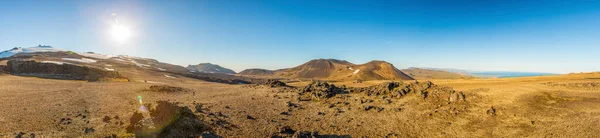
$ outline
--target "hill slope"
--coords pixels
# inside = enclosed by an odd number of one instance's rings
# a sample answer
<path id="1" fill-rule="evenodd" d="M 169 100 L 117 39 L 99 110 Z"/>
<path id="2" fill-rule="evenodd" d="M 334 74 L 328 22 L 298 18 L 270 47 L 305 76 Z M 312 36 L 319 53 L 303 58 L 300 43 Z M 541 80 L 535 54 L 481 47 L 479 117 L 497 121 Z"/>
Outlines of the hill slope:
<path id="1" fill-rule="evenodd" d="M 201 63 L 197 65 L 190 65 L 186 68 L 191 71 L 192 71 L 208 73 L 219 73 L 232 74 L 236 74 L 233 70 L 219 66 L 219 65 L 208 63 Z"/>
<path id="2" fill-rule="evenodd" d="M 273 75 L 274 73 L 274 71 L 264 69 L 260 69 L 257 68 L 253 69 L 247 69 L 242 71 L 237 74 L 241 75 Z"/>
<path id="3" fill-rule="evenodd" d="M 416 68 L 412 67 L 407 69 L 402 69 L 403 72 L 416 79 L 461 79 L 476 78 L 471 76 L 454 73 L 446 71 L 438 70 L 425 69 L 421 68 Z"/>

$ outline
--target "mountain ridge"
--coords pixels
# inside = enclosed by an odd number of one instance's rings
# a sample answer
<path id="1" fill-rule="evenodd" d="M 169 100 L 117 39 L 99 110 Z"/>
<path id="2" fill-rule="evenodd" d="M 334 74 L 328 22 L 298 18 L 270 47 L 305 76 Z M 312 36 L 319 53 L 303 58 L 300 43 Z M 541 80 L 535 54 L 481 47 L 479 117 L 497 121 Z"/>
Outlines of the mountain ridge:
<path id="1" fill-rule="evenodd" d="M 222 66 L 216 64 L 206 63 L 199 63 L 201 64 L 193 65 L 188 65 L 186 68 L 191 71 L 201 72 L 210 73 L 217 73 L 232 74 L 236 74 L 236 72 L 230 69 L 222 67 Z"/>

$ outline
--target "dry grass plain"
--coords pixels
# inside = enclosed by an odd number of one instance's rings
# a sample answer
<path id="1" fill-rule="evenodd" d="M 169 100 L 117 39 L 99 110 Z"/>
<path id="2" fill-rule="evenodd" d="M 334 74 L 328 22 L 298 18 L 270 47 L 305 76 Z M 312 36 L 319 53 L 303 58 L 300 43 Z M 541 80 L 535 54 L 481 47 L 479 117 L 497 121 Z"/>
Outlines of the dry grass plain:
<path id="1" fill-rule="evenodd" d="M 268 137 L 278 134 L 281 127 L 287 126 L 296 131 L 317 131 L 321 134 L 332 136 L 370 137 L 596 137 L 600 132 L 600 93 L 600 73 L 586 73 L 555 76 L 492 79 L 442 80 L 431 80 L 434 84 L 451 87 L 466 94 L 468 103 L 458 106 L 465 109 L 458 112 L 446 112 L 445 108 L 455 108 L 447 105 L 429 105 L 414 98 L 408 97 L 387 101 L 376 97 L 368 97 L 360 93 L 340 94 L 327 100 L 319 101 L 298 101 L 296 93 L 278 91 L 279 88 L 255 87 L 214 83 L 184 78 L 167 78 L 161 75 L 149 75 L 142 79 L 129 82 L 95 82 L 43 79 L 32 77 L 23 77 L 0 74 L 0 137 L 13 137 L 20 132 L 26 137 L 33 135 L 47 137 L 103 137 L 108 136 L 129 137 L 125 130 L 133 113 L 141 108 L 136 96 L 142 96 L 145 103 L 154 103 L 161 100 L 168 100 L 194 109 L 195 103 L 202 103 L 206 113 L 195 113 L 211 126 L 216 134 L 223 137 Z M 169 93 L 146 91 L 152 84 L 163 84 L 191 89 L 187 92 Z M 358 87 L 364 87 L 384 81 L 369 81 L 364 83 L 338 82 L 334 84 Z M 383 108 L 380 112 L 371 110 L 363 110 L 367 104 Z M 307 85 L 306 81 L 289 84 L 295 86 Z M 372 99 L 372 102 L 362 103 L 363 99 Z M 297 106 L 292 108 L 289 103 Z M 106 116 L 111 120 L 105 121 Z"/>

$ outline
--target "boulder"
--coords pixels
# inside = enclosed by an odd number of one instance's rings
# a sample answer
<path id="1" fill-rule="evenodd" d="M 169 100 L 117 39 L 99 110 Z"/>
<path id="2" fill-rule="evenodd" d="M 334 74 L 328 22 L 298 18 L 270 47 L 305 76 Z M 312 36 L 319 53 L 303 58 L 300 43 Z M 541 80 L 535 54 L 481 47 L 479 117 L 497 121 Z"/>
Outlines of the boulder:
<path id="1" fill-rule="evenodd" d="M 130 120 L 130 124 L 127 128 L 127 132 L 136 134 L 136 137 L 166 137 L 170 138 L 187 137 L 199 137 L 204 136 L 205 132 L 210 132 L 210 127 L 193 113 L 192 110 L 187 107 L 182 107 L 170 102 L 164 101 L 158 101 L 157 106 L 149 111 L 150 113 L 150 117 L 144 118 L 143 114 L 137 112 L 133 114 L 132 118 Z"/>

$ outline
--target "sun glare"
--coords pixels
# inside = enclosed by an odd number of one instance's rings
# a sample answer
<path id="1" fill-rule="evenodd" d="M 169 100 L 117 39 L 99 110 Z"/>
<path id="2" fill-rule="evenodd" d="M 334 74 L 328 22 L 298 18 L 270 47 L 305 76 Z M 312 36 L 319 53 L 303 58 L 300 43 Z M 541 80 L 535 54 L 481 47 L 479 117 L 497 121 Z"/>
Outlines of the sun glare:
<path id="1" fill-rule="evenodd" d="M 125 26 L 119 24 L 115 24 L 112 28 L 111 33 L 111 37 L 112 35 L 113 39 L 119 42 L 123 42 L 127 40 L 131 35 L 130 29 Z"/>

